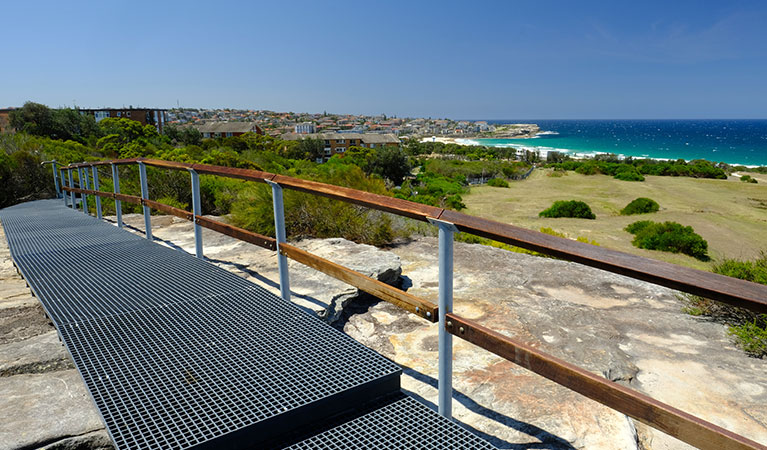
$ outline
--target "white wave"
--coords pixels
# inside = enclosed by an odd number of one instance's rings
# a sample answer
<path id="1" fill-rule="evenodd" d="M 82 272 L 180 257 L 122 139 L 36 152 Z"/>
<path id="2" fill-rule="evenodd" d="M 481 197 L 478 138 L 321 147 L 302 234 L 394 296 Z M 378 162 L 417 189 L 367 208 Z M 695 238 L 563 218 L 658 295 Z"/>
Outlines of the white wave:
<path id="1" fill-rule="evenodd" d="M 547 135 L 559 135 L 559 133 L 555 131 L 542 131 L 537 133 L 536 132 L 536 136 Z"/>

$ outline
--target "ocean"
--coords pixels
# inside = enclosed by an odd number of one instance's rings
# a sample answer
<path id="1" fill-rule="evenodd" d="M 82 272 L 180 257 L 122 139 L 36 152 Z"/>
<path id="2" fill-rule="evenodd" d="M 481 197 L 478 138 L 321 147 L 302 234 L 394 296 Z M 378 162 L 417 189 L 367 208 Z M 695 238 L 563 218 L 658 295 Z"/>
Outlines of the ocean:
<path id="1" fill-rule="evenodd" d="M 468 142 L 491 146 L 507 146 L 539 151 L 543 154 L 549 151 L 558 151 L 580 156 L 586 156 L 598 153 L 613 153 L 624 156 L 664 159 L 705 159 L 710 161 L 749 166 L 767 165 L 767 120 L 487 120 L 491 124 L 516 123 L 537 123 L 543 132 L 532 139 L 472 139 Z"/>

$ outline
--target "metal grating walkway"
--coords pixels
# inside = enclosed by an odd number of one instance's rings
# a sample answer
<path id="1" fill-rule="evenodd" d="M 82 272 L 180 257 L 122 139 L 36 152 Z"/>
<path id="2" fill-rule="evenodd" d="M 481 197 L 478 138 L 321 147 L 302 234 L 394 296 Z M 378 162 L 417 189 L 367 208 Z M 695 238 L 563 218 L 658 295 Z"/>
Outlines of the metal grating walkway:
<path id="1" fill-rule="evenodd" d="M 97 406 L 117 448 L 259 448 L 263 442 L 278 442 L 285 436 L 343 413 L 352 418 L 346 424 L 319 432 L 294 448 L 491 448 L 487 444 L 408 397 L 370 412 L 349 413 L 365 404 L 399 392 L 400 367 L 259 286 L 193 256 L 160 245 L 63 206 L 60 199 L 23 203 L 0 211 L 13 260 L 57 328 Z"/>

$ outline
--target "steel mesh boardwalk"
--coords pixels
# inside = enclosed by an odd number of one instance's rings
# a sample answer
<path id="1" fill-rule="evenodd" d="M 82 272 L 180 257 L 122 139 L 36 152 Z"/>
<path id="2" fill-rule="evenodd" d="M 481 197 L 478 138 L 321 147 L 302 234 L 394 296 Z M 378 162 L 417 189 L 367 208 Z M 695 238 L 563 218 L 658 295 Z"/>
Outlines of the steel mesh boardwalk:
<path id="1" fill-rule="evenodd" d="M 260 447 L 258 442 L 272 442 L 298 429 L 399 391 L 399 366 L 253 283 L 189 255 L 159 245 L 63 206 L 60 201 L 37 201 L 0 210 L 0 214 L 14 261 L 56 326 L 101 413 L 113 441 L 118 448 Z M 329 429 L 295 448 L 331 448 L 335 438 L 338 448 L 382 448 L 389 447 L 434 448 L 434 432 L 442 436 L 439 448 L 488 448 L 484 442 L 412 400 L 406 399 L 354 418 L 344 425 L 369 445 L 348 447 L 345 429 Z M 416 445 L 412 438 L 423 435 L 429 445 Z M 417 433 L 412 422 L 419 422 Z"/>

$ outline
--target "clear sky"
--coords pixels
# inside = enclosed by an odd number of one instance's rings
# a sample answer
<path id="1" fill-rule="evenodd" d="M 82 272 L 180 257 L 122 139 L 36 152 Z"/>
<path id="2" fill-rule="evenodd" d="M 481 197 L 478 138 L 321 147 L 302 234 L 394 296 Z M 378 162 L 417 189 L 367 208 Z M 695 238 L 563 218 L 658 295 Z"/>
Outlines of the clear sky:
<path id="1" fill-rule="evenodd" d="M 401 1 L 138 1 L 22 1 L 4 2 L 0 16 L 2 68 L 0 72 L 0 107 L 19 106 L 27 99 L 52 106 L 111 107 L 134 105 L 161 107 L 228 107 L 303 112 L 321 112 L 485 119 L 626 118 L 767 118 L 767 1 L 620 1 Z"/>

